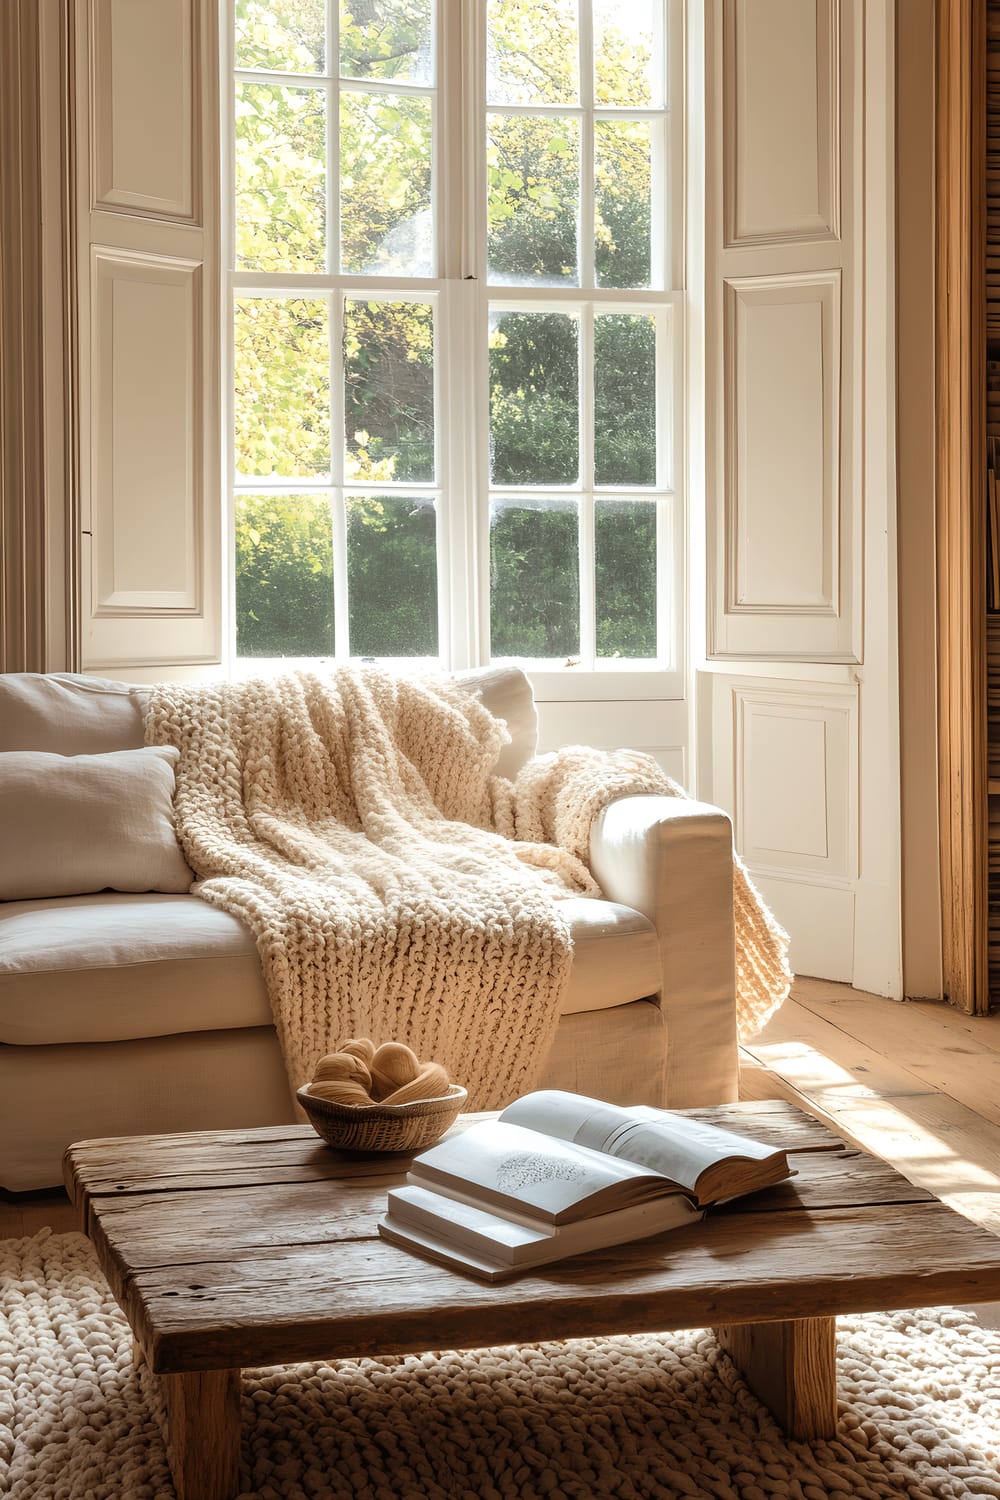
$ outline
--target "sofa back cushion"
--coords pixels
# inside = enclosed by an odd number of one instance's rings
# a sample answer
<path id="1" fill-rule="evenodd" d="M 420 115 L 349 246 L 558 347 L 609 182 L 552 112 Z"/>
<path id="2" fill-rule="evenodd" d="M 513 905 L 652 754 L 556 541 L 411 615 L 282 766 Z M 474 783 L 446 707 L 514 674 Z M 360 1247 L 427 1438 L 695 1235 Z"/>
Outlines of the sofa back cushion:
<path id="1" fill-rule="evenodd" d="M 504 720 L 511 735 L 511 743 L 501 749 L 496 768 L 498 774 L 513 779 L 519 770 L 535 753 L 537 745 L 537 717 L 531 685 L 525 673 L 519 668 L 507 665 L 456 673 L 457 680 L 471 692 L 480 691 L 484 705 L 494 716 Z"/>
<path id="2" fill-rule="evenodd" d="M 34 750 L 67 755 L 94 754 L 143 746 L 143 711 L 148 688 L 111 680 L 68 674 L 0 673 L 0 751 Z M 498 774 L 513 778 L 522 765 L 535 754 L 537 742 L 537 717 L 530 683 L 523 670 L 509 665 L 457 673 L 457 679 L 471 692 L 481 691 L 484 706 L 507 723 L 512 742 L 501 750 L 497 765 Z"/>
<path id="3" fill-rule="evenodd" d="M 0 673 L 0 752 L 31 750 L 66 755 L 88 755 L 140 747 L 144 741 L 141 691 L 123 683 L 68 674 Z"/>
<path id="4" fill-rule="evenodd" d="M 66 756 L 34 751 L 0 752 L 0 825 L 5 833 L 0 845 L 0 901 L 16 901 L 90 893 L 106 889 L 128 892 L 187 892 L 194 878 L 177 843 L 173 818 L 174 770 L 179 754 L 175 747 L 147 747 L 95 755 Z"/>

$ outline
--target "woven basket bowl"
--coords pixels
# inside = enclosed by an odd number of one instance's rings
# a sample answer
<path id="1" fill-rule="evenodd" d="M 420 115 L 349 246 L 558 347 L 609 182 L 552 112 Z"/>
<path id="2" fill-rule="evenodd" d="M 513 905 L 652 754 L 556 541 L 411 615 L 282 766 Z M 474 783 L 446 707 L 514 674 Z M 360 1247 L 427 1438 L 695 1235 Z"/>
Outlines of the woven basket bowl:
<path id="1" fill-rule="evenodd" d="M 396 1105 L 347 1106 L 329 1102 L 309 1094 L 306 1087 L 297 1089 L 297 1098 L 315 1130 L 329 1146 L 344 1150 L 376 1152 L 397 1152 L 421 1150 L 436 1141 L 454 1122 L 468 1097 L 465 1087 L 453 1084 L 446 1096 Z"/>

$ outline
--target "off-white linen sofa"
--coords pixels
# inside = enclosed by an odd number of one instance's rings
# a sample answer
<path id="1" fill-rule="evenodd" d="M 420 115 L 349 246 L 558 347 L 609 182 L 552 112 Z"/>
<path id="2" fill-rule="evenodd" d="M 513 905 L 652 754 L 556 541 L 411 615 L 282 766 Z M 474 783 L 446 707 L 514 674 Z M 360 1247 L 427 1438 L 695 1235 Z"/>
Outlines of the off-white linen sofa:
<path id="1" fill-rule="evenodd" d="M 143 745 L 143 689 L 74 675 L 0 674 L 0 782 L 13 787 L 0 837 L 0 1062 L 0 1187 L 17 1192 L 58 1183 L 64 1147 L 75 1139 L 122 1134 L 265 1125 L 293 1119 L 292 1105 L 253 938 L 238 919 L 186 892 L 187 878 L 170 825 L 171 752 L 154 767 L 160 800 L 167 775 L 166 807 L 152 814 L 160 864 L 166 863 L 165 890 L 144 891 L 128 844 L 150 809 L 133 807 L 127 761 L 113 761 L 109 805 L 77 809 L 71 795 L 44 799 L 41 809 L 17 789 L 17 770 L 31 774 L 43 756 L 76 757 L 127 751 Z M 540 1083 L 624 1102 L 666 1103 L 679 1107 L 733 1100 L 737 1087 L 731 825 L 724 812 L 693 800 L 646 796 L 622 799 L 605 810 L 591 832 L 591 864 L 607 899 L 570 899 L 575 958 L 558 1028 Z M 497 769 L 510 776 L 536 750 L 536 716 L 528 679 L 517 669 L 496 669 L 462 678 L 511 730 Z M 43 766 L 42 786 L 74 786 L 74 762 Z M 107 877 L 125 888 L 95 891 L 93 883 Z M 31 899 L 20 899 L 19 881 L 34 881 Z"/>

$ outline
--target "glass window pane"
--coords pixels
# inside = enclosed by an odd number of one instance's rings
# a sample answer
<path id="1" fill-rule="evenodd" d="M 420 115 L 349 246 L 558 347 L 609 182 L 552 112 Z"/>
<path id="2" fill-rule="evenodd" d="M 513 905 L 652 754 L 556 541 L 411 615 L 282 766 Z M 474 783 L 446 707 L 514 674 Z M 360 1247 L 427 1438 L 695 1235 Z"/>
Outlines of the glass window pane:
<path id="1" fill-rule="evenodd" d="M 597 657 L 605 659 L 651 659 L 656 657 L 656 503 L 652 501 L 599 499 L 595 503 L 595 569 Z"/>
<path id="2" fill-rule="evenodd" d="M 326 97 L 322 90 L 261 83 L 236 85 L 235 132 L 236 258 L 238 268 L 271 271 L 312 271 L 325 269 Z"/>
<path id="3" fill-rule="evenodd" d="M 554 104 L 575 103 L 579 97 L 577 23 L 577 0 L 502 0 L 487 0 L 487 99 L 494 104 Z"/>
<path id="4" fill-rule="evenodd" d="M 490 556 L 491 576 L 491 650 L 493 657 L 572 658 L 579 656 L 579 556 L 577 503 L 570 501 L 512 501 L 495 501 L 491 506 Z"/>
<path id="5" fill-rule="evenodd" d="M 598 120 L 595 125 L 595 267 L 598 286 L 606 287 L 639 288 L 650 286 L 651 270 L 651 132 L 648 122 Z"/>
<path id="6" fill-rule="evenodd" d="M 342 267 L 343 271 L 373 274 L 395 271 L 408 276 L 432 275 L 431 158 L 431 103 L 426 97 L 346 91 L 341 96 L 340 138 Z"/>
<path id="7" fill-rule="evenodd" d="M 579 443 L 578 324 L 575 318 L 561 313 L 509 313 L 492 313 L 490 320 L 490 442 L 492 479 L 496 485 L 574 484 L 579 479 Z"/>
<path id="8" fill-rule="evenodd" d="M 604 314 L 594 319 L 594 367 L 595 423 L 594 440 L 595 484 L 622 486 L 653 485 L 656 480 L 656 332 L 653 316 L 638 314 Z"/>
<path id="9" fill-rule="evenodd" d="M 356 78 L 401 79 L 414 84 L 430 84 L 433 78 L 432 18 L 432 0 L 340 0 L 340 70 L 342 76 Z"/>
<path id="10" fill-rule="evenodd" d="M 236 593 L 237 653 L 239 657 L 326 656 L 334 653 L 333 551 L 330 497 L 323 495 L 240 494 L 235 497 Z"/>
<path id="11" fill-rule="evenodd" d="M 664 0 L 593 0 L 594 69 L 595 97 L 598 106 L 659 106 L 664 102 L 661 31 Z"/>
<path id="12" fill-rule="evenodd" d="M 346 473 L 349 481 L 372 483 L 395 481 L 432 482 L 434 478 L 433 327 L 431 306 L 421 303 L 347 300 L 344 333 Z"/>
<path id="13" fill-rule="evenodd" d="M 325 65 L 325 0 L 235 0 L 235 59 L 237 68 L 286 72 L 323 72 Z"/>
<path id="14" fill-rule="evenodd" d="M 234 339 L 235 426 L 235 466 L 237 473 L 250 476 L 330 477 L 329 355 L 328 305 L 325 299 L 251 297 L 236 300 Z"/>
<path id="15" fill-rule="evenodd" d="M 436 656 L 438 649 L 437 602 L 436 520 L 434 502 L 389 495 L 352 499 L 347 500 L 348 583 L 350 622 L 350 652 L 352 656 L 395 657 Z"/>
<path id="16" fill-rule="evenodd" d="M 487 129 L 488 278 L 499 284 L 578 285 L 579 129 L 576 119 L 529 115 L 493 115 L 488 116 Z"/>

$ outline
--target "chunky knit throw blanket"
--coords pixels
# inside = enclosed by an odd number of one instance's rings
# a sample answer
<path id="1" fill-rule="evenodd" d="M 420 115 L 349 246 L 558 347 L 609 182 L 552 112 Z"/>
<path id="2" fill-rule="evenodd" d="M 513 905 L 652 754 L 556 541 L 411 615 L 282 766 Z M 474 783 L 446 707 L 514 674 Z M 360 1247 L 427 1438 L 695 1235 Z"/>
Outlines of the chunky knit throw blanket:
<path id="1" fill-rule="evenodd" d="M 600 893 L 586 866 L 591 821 L 620 795 L 679 791 L 648 756 L 575 748 L 529 762 L 513 784 L 491 774 L 507 730 L 466 690 L 450 679 L 394 677 L 377 668 L 341 669 L 322 675 L 305 672 L 272 679 L 212 685 L 160 684 L 149 691 L 146 741 L 178 746 L 176 813 L 178 837 L 197 878 L 196 893 L 240 917 L 254 932 L 291 1086 L 308 1080 L 317 1059 L 350 1036 L 406 1040 L 420 1057 L 435 1058 L 469 1089 L 471 1108 L 496 1108 L 533 1085 L 555 1031 L 571 961 L 571 936 L 557 895 Z M 737 867 L 737 917 L 745 1024 L 752 1030 L 788 993 L 784 938 Z"/>

